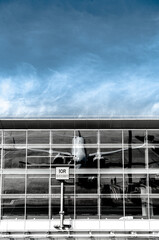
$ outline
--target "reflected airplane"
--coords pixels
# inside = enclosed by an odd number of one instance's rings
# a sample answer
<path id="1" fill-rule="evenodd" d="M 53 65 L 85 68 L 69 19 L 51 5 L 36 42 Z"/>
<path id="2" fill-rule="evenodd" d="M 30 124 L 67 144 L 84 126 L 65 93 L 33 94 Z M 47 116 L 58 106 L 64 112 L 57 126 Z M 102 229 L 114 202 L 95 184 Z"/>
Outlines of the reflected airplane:
<path id="1" fill-rule="evenodd" d="M 109 167 L 109 165 L 114 166 L 118 166 L 122 167 L 122 158 L 121 156 L 121 161 L 119 163 L 119 158 L 117 162 L 112 162 L 112 159 L 109 159 L 109 156 L 111 156 L 116 153 L 122 152 L 122 149 L 111 150 L 113 151 L 102 152 L 98 151 L 94 153 L 87 154 L 85 146 L 85 140 L 83 136 L 82 138 L 80 131 L 78 131 L 78 136 L 73 137 L 72 140 L 72 144 L 71 153 L 69 152 L 57 151 L 46 149 L 40 149 L 36 148 L 36 149 L 32 148 L 28 148 L 28 150 L 35 152 L 42 153 L 46 153 L 51 155 L 53 159 L 52 160 L 51 164 L 52 166 L 60 164 L 73 164 L 75 161 L 76 167 L 76 168 L 87 167 L 93 167 L 97 166 L 97 160 L 99 159 L 102 165 Z M 44 163 L 39 164 L 41 163 L 35 164 L 37 163 L 31 163 L 28 159 L 27 164 L 30 167 L 48 167 L 50 166 L 49 162 L 48 164 Z M 13 137 L 13 147 L 11 148 L 2 148 L 5 150 L 12 151 L 19 150 L 23 150 L 26 148 L 19 146 L 15 146 L 15 141 Z M 144 141 L 143 145 L 131 148 L 132 150 L 141 148 L 145 146 L 145 142 Z M 25 164 L 27 163 L 23 161 L 19 161 L 20 164 Z M 129 147 L 123 149 L 125 151 L 129 149 Z"/>

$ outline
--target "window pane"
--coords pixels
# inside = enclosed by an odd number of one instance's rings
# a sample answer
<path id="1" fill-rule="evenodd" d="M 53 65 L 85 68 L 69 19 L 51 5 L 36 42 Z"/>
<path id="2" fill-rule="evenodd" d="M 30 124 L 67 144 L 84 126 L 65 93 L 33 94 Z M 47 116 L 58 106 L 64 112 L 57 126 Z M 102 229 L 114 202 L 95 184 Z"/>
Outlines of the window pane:
<path id="1" fill-rule="evenodd" d="M 64 194 L 74 194 L 74 179 L 72 178 L 68 179 L 70 180 L 65 180 L 64 183 Z M 51 194 L 60 194 L 61 190 L 61 185 L 60 181 L 57 180 L 53 178 L 51 180 Z"/>
<path id="2" fill-rule="evenodd" d="M 3 150 L 3 167 L 6 168 L 25 168 L 26 164 L 26 150 L 24 149 L 10 149 L 6 150 Z"/>
<path id="3" fill-rule="evenodd" d="M 24 131 L 4 131 L 4 143 L 7 144 L 26 144 L 26 132 Z"/>
<path id="4" fill-rule="evenodd" d="M 112 175 L 101 175 L 101 182 L 100 187 L 102 195 L 103 194 L 109 194 L 110 196 L 110 193 L 113 199 L 113 196 L 118 195 L 124 194 L 123 193 L 123 176 L 121 175 L 116 174 L 116 175 L 114 174 L 110 174 Z M 116 195 L 113 195 L 114 194 Z"/>
<path id="5" fill-rule="evenodd" d="M 124 144 L 132 144 L 130 143 L 138 144 L 142 144 L 140 145 L 144 144 L 144 143 L 146 139 L 146 131 L 144 130 L 124 130 Z"/>
<path id="6" fill-rule="evenodd" d="M 159 168 L 159 146 L 158 148 L 155 144 L 152 148 L 148 148 L 149 165 L 149 168 Z"/>
<path id="7" fill-rule="evenodd" d="M 23 175 L 12 175 L 6 174 L 8 175 L 3 175 L 3 184 L 2 188 L 3 190 L 3 194 L 24 194 L 25 192 L 25 176 Z"/>
<path id="8" fill-rule="evenodd" d="M 46 168 L 50 168 L 50 158 L 48 157 L 28 157 L 27 164 L 27 168 L 42 168 L 42 169 Z"/>
<path id="9" fill-rule="evenodd" d="M 82 139 L 83 139 L 83 143 L 86 144 L 97 144 L 97 138 L 98 140 L 97 135 L 98 137 L 97 133 L 99 132 L 95 131 L 91 130 L 92 131 L 86 131 L 80 130 L 75 132 L 76 137 L 78 137 Z"/>
<path id="10" fill-rule="evenodd" d="M 102 130 L 104 131 L 100 131 L 100 143 L 103 144 L 110 144 L 114 143 L 121 144 L 122 142 L 122 131 L 120 130 L 110 131 L 112 130 Z"/>
<path id="11" fill-rule="evenodd" d="M 148 211 L 148 189 L 146 175 L 138 174 L 129 174 L 125 176 L 125 209 L 126 215 L 138 216 L 143 217 L 147 217 Z"/>
<path id="12" fill-rule="evenodd" d="M 159 196 L 157 193 L 157 195 L 150 198 L 150 218 L 155 219 L 153 218 L 158 218 L 159 220 Z"/>
<path id="13" fill-rule="evenodd" d="M 2 198 L 2 219 L 15 218 L 24 218 L 24 209 L 25 203 L 24 198 Z"/>
<path id="14" fill-rule="evenodd" d="M 81 174 L 83 175 L 76 175 L 76 193 L 79 194 L 87 193 L 88 194 L 93 193 L 97 193 L 97 176 L 96 174 L 92 175 L 85 174 L 87 175 Z"/>
<path id="15" fill-rule="evenodd" d="M 148 134 L 148 140 L 149 144 L 159 144 L 159 130 L 155 130 L 151 131 L 153 130 L 148 130 L 147 136 Z"/>
<path id="16" fill-rule="evenodd" d="M 84 197 L 80 198 L 76 198 L 76 215 L 78 219 L 78 217 L 83 218 L 97 218 L 98 216 L 98 212 L 97 201 L 98 203 L 97 199 L 91 197 L 87 198 Z"/>
<path id="17" fill-rule="evenodd" d="M 27 193 L 30 194 L 45 194 L 49 192 L 49 175 L 28 175 L 27 182 Z"/>
<path id="18" fill-rule="evenodd" d="M 112 192 L 110 195 L 106 196 L 101 196 L 101 218 L 119 218 L 123 216 L 123 199 L 122 195 L 118 194 Z"/>
<path id="19" fill-rule="evenodd" d="M 26 212 L 27 218 L 31 218 L 40 219 L 48 218 L 49 217 L 48 214 L 49 211 L 48 210 L 49 202 L 47 197 L 45 198 L 29 198 L 29 196 L 26 200 Z"/>
<path id="20" fill-rule="evenodd" d="M 146 194 L 148 190 L 147 183 L 146 175 L 144 174 L 125 174 L 125 184 L 124 182 L 125 188 L 125 193 L 128 194 L 133 194 L 137 195 L 136 194 L 140 195 L 141 194 L 141 190 L 145 189 L 144 195 L 145 194 Z"/>
<path id="21" fill-rule="evenodd" d="M 64 200 L 64 217 L 71 218 L 73 218 L 74 214 L 74 197 L 69 195 L 65 195 Z M 54 196 L 53 198 L 52 196 L 51 203 L 51 212 L 52 212 L 51 216 L 52 218 L 56 217 L 56 218 L 58 217 L 59 219 L 60 205 L 60 196 Z"/>
<path id="22" fill-rule="evenodd" d="M 151 174 L 149 178 L 150 193 L 155 194 L 159 194 L 159 175 L 157 174 Z"/>
<path id="23" fill-rule="evenodd" d="M 72 144 L 72 143 L 74 136 L 74 131 L 53 131 L 52 134 L 52 144 Z"/>
<path id="24" fill-rule="evenodd" d="M 50 135 L 49 131 L 28 131 L 28 144 L 49 144 L 50 141 L 49 140 Z"/>
<path id="25" fill-rule="evenodd" d="M 128 148 L 130 149 L 124 151 L 124 164 L 125 168 L 145 168 L 145 148 L 139 148 L 141 147 L 137 148 L 139 147 L 135 148 L 133 146 L 132 148 Z"/>
<path id="26" fill-rule="evenodd" d="M 134 216 L 138 218 L 147 218 L 148 216 L 148 199 L 147 195 L 143 195 L 141 194 L 135 195 L 132 194 L 130 195 L 125 196 L 125 215 Z"/>
<path id="27" fill-rule="evenodd" d="M 112 167 L 110 168 L 116 167 L 114 168 L 118 167 L 116 168 L 122 167 L 122 149 L 120 148 L 101 148 L 100 151 L 101 156 L 100 161 L 100 167 L 103 168 L 107 168 Z"/>

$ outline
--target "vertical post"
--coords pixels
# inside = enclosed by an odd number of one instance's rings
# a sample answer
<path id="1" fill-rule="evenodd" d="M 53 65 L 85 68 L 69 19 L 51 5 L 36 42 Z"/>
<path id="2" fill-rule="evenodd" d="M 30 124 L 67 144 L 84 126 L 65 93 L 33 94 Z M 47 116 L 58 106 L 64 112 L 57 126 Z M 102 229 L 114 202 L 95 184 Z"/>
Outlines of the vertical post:
<path id="1" fill-rule="evenodd" d="M 61 201 L 59 216 L 60 214 L 60 228 L 63 229 L 64 225 L 63 226 L 64 217 L 64 213 L 63 209 L 64 203 L 64 181 L 61 181 L 61 199 L 60 203 Z"/>

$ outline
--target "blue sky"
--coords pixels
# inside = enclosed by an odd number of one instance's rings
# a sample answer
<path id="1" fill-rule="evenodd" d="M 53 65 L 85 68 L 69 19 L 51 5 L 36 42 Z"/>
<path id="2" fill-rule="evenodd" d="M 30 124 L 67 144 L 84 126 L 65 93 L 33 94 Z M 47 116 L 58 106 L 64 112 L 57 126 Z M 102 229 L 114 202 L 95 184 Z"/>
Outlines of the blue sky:
<path id="1" fill-rule="evenodd" d="M 9 0 L 0 0 L 0 117 L 50 117 L 66 115 L 71 116 L 85 116 L 89 115 L 96 116 L 152 116 L 159 116 L 159 1 L 149 0 Z"/>

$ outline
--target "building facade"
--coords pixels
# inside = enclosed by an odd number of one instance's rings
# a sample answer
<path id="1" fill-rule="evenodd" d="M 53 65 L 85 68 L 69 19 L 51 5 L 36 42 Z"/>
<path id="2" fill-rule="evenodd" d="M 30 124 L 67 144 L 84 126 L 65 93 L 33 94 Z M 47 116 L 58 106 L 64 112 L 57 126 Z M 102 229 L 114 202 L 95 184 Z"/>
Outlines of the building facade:
<path id="1" fill-rule="evenodd" d="M 48 120 L 44 119 L 38 120 L 34 119 L 24 120 L 17 119 L 13 120 L 6 119 L 0 121 L 0 150 L 1 148 L 0 177 L 1 181 L 0 188 L 0 226 L 1 238 L 11 237 L 17 239 L 26 237 L 31 238 L 72 238 L 76 239 L 81 238 L 110 239 L 114 238 L 121 239 L 138 237 L 146 239 L 159 237 L 159 120 L 136 120 L 129 119 L 125 120 L 117 119 L 112 120 L 108 119 L 52 119 Z M 56 167 L 69 167 L 69 179 L 62 181 L 56 179 Z M 60 222 L 61 196 L 61 181 L 64 185 L 63 200 L 64 219 L 62 223 Z"/>

